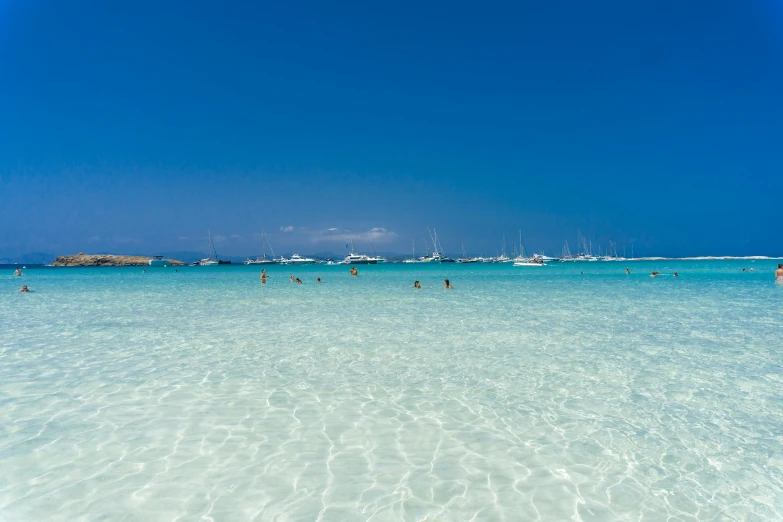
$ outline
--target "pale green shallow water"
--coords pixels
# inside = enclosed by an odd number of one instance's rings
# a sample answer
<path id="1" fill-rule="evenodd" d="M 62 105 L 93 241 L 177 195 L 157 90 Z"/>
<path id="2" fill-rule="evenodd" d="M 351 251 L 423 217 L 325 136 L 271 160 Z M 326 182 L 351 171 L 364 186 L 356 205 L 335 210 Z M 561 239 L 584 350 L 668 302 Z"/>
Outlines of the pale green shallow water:
<path id="1" fill-rule="evenodd" d="M 214 267 L 173 269 L 30 269 L 19 279 L 7 268 L 0 272 L 0 521 L 88 520 L 330 520 L 584 520 L 783 520 L 783 286 L 773 283 L 774 262 L 663 262 L 555 264 L 549 267 L 392 265 L 360 268 L 359 278 L 351 278 L 344 267 L 271 268 L 272 280 L 263 288 L 254 267 Z M 652 269 L 681 276 L 650 279 Z M 289 273 L 297 273 L 307 284 L 289 284 Z M 443 291 L 442 278 L 450 277 L 455 290 Z M 426 288 L 414 292 L 412 280 L 420 279 Z M 26 282 L 35 293 L 15 293 Z"/>

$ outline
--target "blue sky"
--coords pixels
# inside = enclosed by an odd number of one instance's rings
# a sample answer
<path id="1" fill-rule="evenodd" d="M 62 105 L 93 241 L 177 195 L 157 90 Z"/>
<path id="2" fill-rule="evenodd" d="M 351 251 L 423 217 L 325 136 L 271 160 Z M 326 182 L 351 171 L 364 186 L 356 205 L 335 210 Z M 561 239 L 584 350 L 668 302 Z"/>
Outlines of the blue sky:
<path id="1" fill-rule="evenodd" d="M 237 255 L 257 253 L 260 228 L 265 227 L 278 251 L 343 252 L 346 230 L 356 231 L 360 249 L 391 251 L 408 252 L 413 239 L 422 249 L 427 226 L 436 227 L 447 250 L 494 254 L 505 232 L 510 242 L 520 228 L 529 249 L 557 253 L 566 239 L 574 246 L 578 228 L 596 244 L 612 240 L 647 255 L 748 254 L 783 255 L 783 151 L 783 1 L 635 2 L 344 2 L 334 6 L 321 2 L 15 2 L 0 0 L 0 251 L 103 251 L 144 253 L 204 249 L 207 228 L 217 237 L 220 252 Z"/>

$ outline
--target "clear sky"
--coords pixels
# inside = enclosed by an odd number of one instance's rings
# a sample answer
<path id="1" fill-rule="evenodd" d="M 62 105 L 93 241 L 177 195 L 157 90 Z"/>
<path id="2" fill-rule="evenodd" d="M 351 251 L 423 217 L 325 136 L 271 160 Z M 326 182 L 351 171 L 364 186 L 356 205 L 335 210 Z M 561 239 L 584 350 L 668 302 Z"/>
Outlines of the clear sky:
<path id="1" fill-rule="evenodd" d="M 239 255 L 259 252 L 258 234 L 264 226 L 278 251 L 345 253 L 345 230 L 356 230 L 359 250 L 370 250 L 366 236 L 373 235 L 375 250 L 408 252 L 413 239 L 422 251 L 427 226 L 436 227 L 447 251 L 495 254 L 505 232 L 509 242 L 521 229 L 529 250 L 559 253 L 566 238 L 574 250 L 578 228 L 596 244 L 612 240 L 643 255 L 783 254 L 783 0 L 730 1 L 594 2 L 346 2 L 84 1 L 0 1 L 0 251 L 152 253 L 204 249 L 209 228 L 223 253 Z"/>

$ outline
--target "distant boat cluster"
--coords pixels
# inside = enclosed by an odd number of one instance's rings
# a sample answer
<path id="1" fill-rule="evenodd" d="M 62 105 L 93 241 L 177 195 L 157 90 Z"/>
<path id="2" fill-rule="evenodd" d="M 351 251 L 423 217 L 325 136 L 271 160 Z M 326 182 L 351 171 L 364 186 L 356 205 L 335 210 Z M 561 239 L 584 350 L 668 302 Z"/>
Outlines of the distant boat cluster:
<path id="1" fill-rule="evenodd" d="M 463 264 L 478 263 L 513 263 L 513 266 L 526 267 L 541 267 L 553 262 L 575 262 L 620 261 L 629 259 L 617 254 L 616 246 L 611 243 L 607 253 L 592 254 L 592 245 L 578 232 L 580 252 L 572 254 L 566 240 L 561 257 L 552 257 L 541 254 L 526 255 L 521 230 L 519 236 L 518 253 L 515 246 L 512 246 L 512 258 L 506 254 L 506 243 L 504 235 L 502 251 L 495 257 L 468 257 L 462 245 L 462 256 L 455 259 L 445 254 L 435 229 L 427 229 L 429 241 L 425 238 L 425 255 L 417 257 L 415 251 L 415 242 L 413 242 L 411 258 L 403 259 L 402 263 L 459 263 Z M 289 265 L 322 264 L 333 265 L 360 265 L 384 263 L 388 260 L 381 256 L 356 253 L 352 233 L 350 237 L 350 253 L 342 260 L 320 260 L 295 254 L 288 258 L 281 256 L 277 258 L 265 232 L 262 228 L 261 238 L 263 247 L 263 255 L 245 261 L 244 265 L 270 265 L 274 264 Z M 212 266 L 231 263 L 219 260 L 210 232 L 207 230 L 209 256 L 194 263 L 190 266 Z M 157 257 L 150 265 L 158 266 L 162 261 Z M 272 256 L 267 258 L 267 246 Z"/>

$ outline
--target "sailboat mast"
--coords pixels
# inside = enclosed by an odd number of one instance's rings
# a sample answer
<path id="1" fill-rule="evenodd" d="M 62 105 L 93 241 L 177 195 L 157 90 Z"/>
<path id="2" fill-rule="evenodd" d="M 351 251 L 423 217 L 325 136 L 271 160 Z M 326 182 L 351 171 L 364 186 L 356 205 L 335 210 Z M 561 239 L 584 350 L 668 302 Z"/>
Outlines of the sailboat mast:
<path id="1" fill-rule="evenodd" d="M 266 245 L 268 245 L 273 259 L 275 258 L 275 254 L 270 242 L 269 241 L 268 236 L 262 228 L 262 235 L 263 237 L 266 241 Z"/>
<path id="2" fill-rule="evenodd" d="M 208 228 L 208 239 L 209 257 L 212 258 L 214 254 L 214 259 L 217 260 L 217 254 L 211 236 L 210 230 Z"/>

